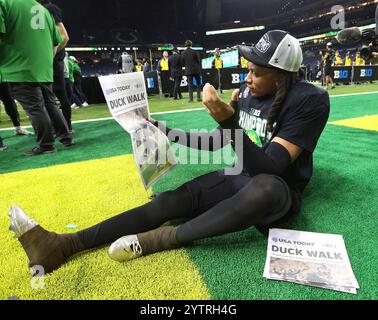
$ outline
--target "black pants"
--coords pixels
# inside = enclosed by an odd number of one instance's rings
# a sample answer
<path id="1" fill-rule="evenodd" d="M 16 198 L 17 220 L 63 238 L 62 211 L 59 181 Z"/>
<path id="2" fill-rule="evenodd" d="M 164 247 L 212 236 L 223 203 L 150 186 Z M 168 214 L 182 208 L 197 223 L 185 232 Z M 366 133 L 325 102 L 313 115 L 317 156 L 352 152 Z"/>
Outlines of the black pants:
<path id="1" fill-rule="evenodd" d="M 178 77 L 174 77 L 174 85 L 173 96 L 176 100 L 178 98 L 182 98 L 181 88 L 182 76 L 176 76 Z"/>
<path id="2" fill-rule="evenodd" d="M 73 83 L 70 82 L 69 78 L 65 78 L 65 86 L 68 100 L 71 106 L 74 103 L 73 98 Z"/>
<path id="3" fill-rule="evenodd" d="M 0 83 L 0 99 L 3 102 L 5 109 L 6 112 L 10 118 L 12 122 L 14 127 L 18 127 L 21 125 L 20 122 L 20 116 L 17 109 L 17 106 L 14 100 L 11 95 L 10 87 L 8 83 Z"/>
<path id="4" fill-rule="evenodd" d="M 42 147 L 49 147 L 53 145 L 54 139 L 52 132 L 52 125 L 59 140 L 69 139 L 68 127 L 62 113 L 57 107 L 55 103 L 55 96 L 53 92 L 51 84 L 43 83 L 12 83 L 11 86 L 12 92 L 14 96 L 22 106 L 29 118 L 37 136 L 37 144 Z"/>
<path id="5" fill-rule="evenodd" d="M 177 240 L 183 244 L 197 240 L 243 230 L 255 225 L 261 232 L 266 232 L 268 227 L 284 219 L 296 209 L 293 209 L 291 192 L 285 181 L 280 177 L 269 175 L 258 175 L 252 178 L 244 175 L 232 176 L 225 176 L 223 170 L 210 173 L 186 183 L 177 189 L 160 194 L 150 202 L 142 206 L 116 216 L 87 229 L 80 231 L 78 234 L 86 249 L 98 247 L 112 242 L 123 236 L 145 232 L 156 228 L 169 220 L 184 219 L 188 221 L 178 227 L 177 234 Z"/>
<path id="6" fill-rule="evenodd" d="M 64 61 L 55 59 L 54 62 L 54 79 L 53 88 L 54 92 L 60 103 L 60 107 L 63 113 L 65 119 L 70 130 L 72 129 L 71 120 L 71 104 L 68 99 L 66 89 L 64 74 Z"/>
<path id="7" fill-rule="evenodd" d="M 189 92 L 189 100 L 192 101 L 193 101 L 194 82 L 193 79 L 197 80 L 196 81 L 197 96 L 197 100 L 200 100 L 201 98 L 201 75 L 199 74 L 195 74 L 197 75 L 187 75 L 188 86 Z"/>
<path id="8" fill-rule="evenodd" d="M 221 82 L 221 73 L 220 69 L 215 69 L 215 75 L 213 81 L 213 85 L 216 90 L 220 89 L 220 92 L 223 93 Z"/>
<path id="9" fill-rule="evenodd" d="M 173 96 L 173 89 L 172 82 L 170 78 L 170 72 L 168 71 L 161 71 L 160 73 L 162 88 L 162 93 L 166 96 Z"/>
<path id="10" fill-rule="evenodd" d="M 326 64 L 324 68 L 324 75 L 326 76 L 330 76 L 330 78 L 332 74 L 332 70 L 331 65 Z"/>
<path id="11" fill-rule="evenodd" d="M 82 89 L 82 76 L 80 75 L 74 75 L 73 95 L 73 99 L 75 104 L 78 106 L 82 106 L 83 103 L 88 101 Z"/>

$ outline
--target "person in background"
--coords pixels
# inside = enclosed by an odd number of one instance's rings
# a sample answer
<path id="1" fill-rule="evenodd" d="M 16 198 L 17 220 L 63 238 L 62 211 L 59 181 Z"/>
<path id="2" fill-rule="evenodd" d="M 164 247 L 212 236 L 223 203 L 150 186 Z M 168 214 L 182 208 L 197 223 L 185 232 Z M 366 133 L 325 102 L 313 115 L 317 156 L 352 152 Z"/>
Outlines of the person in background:
<path id="1" fill-rule="evenodd" d="M 239 51 L 240 61 L 240 67 L 246 69 L 248 69 L 248 60 L 245 59 L 240 53 Z M 245 45 L 245 42 L 243 42 L 242 45 Z"/>
<path id="2" fill-rule="evenodd" d="M 201 96 L 201 70 L 202 68 L 201 63 L 201 59 L 200 55 L 198 51 L 193 50 L 192 45 L 192 41 L 188 40 L 185 43 L 186 50 L 181 54 L 181 62 L 185 70 L 185 74 L 188 78 L 189 96 L 189 103 L 193 103 L 193 98 L 194 78 L 196 82 L 197 94 L 197 101 L 202 101 Z"/>
<path id="3" fill-rule="evenodd" d="M 248 60 L 246 60 L 242 55 L 240 58 L 240 67 L 246 69 L 248 68 Z"/>
<path id="4" fill-rule="evenodd" d="M 73 145 L 72 136 L 69 132 L 67 123 L 61 112 L 56 105 L 51 83 L 53 82 L 53 62 L 55 54 L 62 40 L 53 18 L 48 11 L 35 0 L 0 0 L 0 68 L 1 82 L 10 83 L 12 95 L 23 107 L 36 133 L 36 147 L 29 151 L 25 152 L 25 156 L 36 156 L 56 152 L 52 130 L 53 126 L 57 138 L 64 146 L 69 147 Z M 39 16 L 32 16 L 37 11 Z"/>
<path id="5" fill-rule="evenodd" d="M 378 62 L 378 3 L 375 10 L 375 34 L 372 40 L 368 45 L 364 45 L 361 49 L 361 56 L 365 61 L 366 63 L 371 64 L 377 64 Z"/>
<path id="6" fill-rule="evenodd" d="M 151 66 L 148 59 L 147 58 L 143 58 L 142 62 L 143 66 L 142 72 L 143 71 L 145 73 L 147 73 L 151 71 Z"/>
<path id="7" fill-rule="evenodd" d="M 312 81 L 313 77 L 313 73 L 312 66 L 310 64 L 306 64 L 305 66 L 306 80 L 307 81 L 313 82 Z"/>
<path id="8" fill-rule="evenodd" d="M 315 68 L 315 82 L 316 80 L 318 81 L 322 81 L 320 80 L 324 77 L 322 77 L 322 70 L 321 61 L 318 60 L 316 63 Z"/>
<path id="9" fill-rule="evenodd" d="M 69 37 L 66 29 L 63 23 L 62 12 L 60 8 L 55 4 L 52 3 L 48 0 L 38 0 L 51 14 L 55 20 L 56 26 L 62 37 L 62 41 L 57 49 L 57 52 L 54 59 L 53 69 L 54 71 L 54 77 L 53 90 L 60 103 L 60 108 L 68 125 L 70 131 L 72 131 L 71 116 L 71 104 L 68 99 L 66 89 L 64 75 L 64 68 L 65 48 L 69 40 Z"/>
<path id="10" fill-rule="evenodd" d="M 216 48 L 214 52 L 214 60 L 212 62 L 212 68 L 218 69 L 222 69 L 224 66 L 224 65 L 223 61 L 221 57 L 221 53 L 219 49 L 220 48 Z"/>
<path id="11" fill-rule="evenodd" d="M 67 97 L 71 106 L 71 109 L 74 105 L 73 96 L 73 86 L 74 82 L 73 71 L 73 62 L 69 57 L 67 51 L 65 56 L 64 63 L 64 69 L 65 83 L 67 95 Z"/>
<path id="12" fill-rule="evenodd" d="M 6 113 L 7 113 L 11 120 L 15 129 L 15 134 L 18 135 L 33 135 L 33 133 L 21 127 L 20 118 L 20 116 L 18 112 L 16 103 L 11 95 L 9 84 L 5 83 L 0 83 L 0 101 L 2 101 L 4 105 Z"/>
<path id="13" fill-rule="evenodd" d="M 222 59 L 220 50 L 217 48 L 214 53 L 214 59 L 212 62 L 212 69 L 216 71 L 213 83 L 216 90 L 220 90 L 220 93 L 223 93 L 221 82 L 221 69 L 223 69 L 224 64 Z"/>
<path id="14" fill-rule="evenodd" d="M 143 71 L 143 64 L 142 59 L 138 58 L 137 60 L 137 64 L 135 68 L 136 70 L 136 72 L 140 72 Z"/>
<path id="15" fill-rule="evenodd" d="M 0 135 L 0 151 L 5 151 L 3 150 L 7 149 L 7 147 L 4 143 L 2 138 L 1 137 Z"/>
<path id="16" fill-rule="evenodd" d="M 74 57 L 72 56 L 70 57 L 73 63 L 73 71 L 74 83 L 73 90 L 74 108 L 79 107 L 86 107 L 90 105 L 87 103 L 87 99 L 84 93 L 83 92 L 81 84 L 82 82 L 82 74 L 80 66 L 78 60 Z"/>
<path id="17" fill-rule="evenodd" d="M 131 73 L 135 71 L 135 62 L 132 56 L 127 52 L 123 52 L 118 61 L 118 66 L 120 73 Z"/>
<path id="18" fill-rule="evenodd" d="M 354 65 L 357 66 L 364 66 L 365 64 L 364 58 L 363 60 L 361 57 L 360 52 L 358 49 L 356 53 L 355 61 Z"/>
<path id="19" fill-rule="evenodd" d="M 169 67 L 170 73 L 171 78 L 174 80 L 174 85 L 173 94 L 174 100 L 182 99 L 181 86 L 183 72 L 182 67 L 181 61 L 181 57 L 176 47 L 173 51 L 173 55 L 170 56 L 168 60 Z"/>
<path id="20" fill-rule="evenodd" d="M 350 55 L 350 51 L 347 51 L 345 58 L 344 65 L 347 66 L 351 66 L 352 64 L 351 56 Z"/>
<path id="21" fill-rule="evenodd" d="M 335 89 L 335 85 L 331 76 L 332 71 L 331 68 L 334 60 L 335 54 L 334 50 L 332 48 L 332 44 L 330 41 L 327 45 L 324 55 L 322 51 L 320 51 L 320 55 L 321 55 L 323 61 L 325 81 L 325 85 L 328 91 L 328 87 L 329 83 L 331 85 L 331 89 Z"/>
<path id="22" fill-rule="evenodd" d="M 170 76 L 169 62 L 168 61 L 169 55 L 167 51 L 164 51 L 162 57 L 159 61 L 157 67 L 157 69 L 159 73 L 161 78 L 163 94 L 167 97 L 171 97 L 173 96 L 171 83 Z"/>
<path id="23" fill-rule="evenodd" d="M 343 60 L 340 55 L 339 51 L 337 50 L 335 53 L 335 57 L 333 65 L 335 66 L 339 66 L 343 65 Z"/>

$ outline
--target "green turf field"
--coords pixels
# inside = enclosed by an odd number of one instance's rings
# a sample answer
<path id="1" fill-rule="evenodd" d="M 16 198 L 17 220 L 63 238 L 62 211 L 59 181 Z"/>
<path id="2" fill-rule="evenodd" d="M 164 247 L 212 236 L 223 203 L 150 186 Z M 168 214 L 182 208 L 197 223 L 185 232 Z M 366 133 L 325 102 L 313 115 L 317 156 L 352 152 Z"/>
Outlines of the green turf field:
<path id="1" fill-rule="evenodd" d="M 151 192 L 159 192 L 172 189 L 197 176 L 219 168 L 219 165 L 179 165 L 149 191 L 144 191 L 131 152 L 130 137 L 112 120 L 74 124 L 76 145 L 68 150 L 58 146 L 58 153 L 34 158 L 23 157 L 22 152 L 34 146 L 34 137 L 14 137 L 12 131 L 0 131 L 10 149 L 0 154 L 0 178 L 3 184 L 0 199 L 0 240 L 2 244 L 0 259 L 0 299 L 16 296 L 21 299 L 274 299 L 378 299 L 377 277 L 378 241 L 376 234 L 378 227 L 378 182 L 377 159 L 378 123 L 374 124 L 378 110 L 378 93 L 331 98 L 331 116 L 314 156 L 314 176 L 305 193 L 304 202 L 300 216 L 285 227 L 298 230 L 339 234 L 343 235 L 353 269 L 361 288 L 356 295 L 336 292 L 289 283 L 267 280 L 262 277 L 266 254 L 267 240 L 253 228 L 237 233 L 200 241 L 184 249 L 161 253 L 123 264 L 115 263 L 108 258 L 105 247 L 80 256 L 44 279 L 44 290 L 31 289 L 30 276 L 24 252 L 8 230 L 7 208 L 17 202 L 43 226 L 57 232 L 73 232 L 66 226 L 73 223 L 79 229 L 85 228 L 116 214 L 147 202 Z M 197 128 L 214 128 L 216 124 L 203 109 L 184 113 L 172 113 L 154 116 L 158 119 L 166 120 L 168 125 L 184 129 Z M 78 111 L 74 119 L 83 119 L 88 109 L 88 117 L 109 117 L 105 107 L 94 107 Z M 149 104 L 152 112 L 167 111 L 176 107 L 174 103 L 152 98 Z M 352 127 L 332 123 L 342 120 L 361 117 Z M 378 91 L 378 85 L 369 86 L 367 91 Z M 178 109 L 189 109 L 185 100 Z M 370 121 L 369 130 L 364 129 L 366 121 Z M 1 125 L 6 126 L 3 113 Z M 201 107 L 195 103 L 192 107 Z"/>

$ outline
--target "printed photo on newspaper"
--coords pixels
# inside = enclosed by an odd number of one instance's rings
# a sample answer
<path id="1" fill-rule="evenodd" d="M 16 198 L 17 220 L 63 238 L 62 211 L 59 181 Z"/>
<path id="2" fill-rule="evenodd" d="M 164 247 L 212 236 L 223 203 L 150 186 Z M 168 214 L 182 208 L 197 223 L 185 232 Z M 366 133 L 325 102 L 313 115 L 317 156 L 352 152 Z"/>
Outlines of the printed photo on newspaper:
<path id="1" fill-rule="evenodd" d="M 167 138 L 160 130 L 147 121 L 142 124 L 142 126 L 132 133 L 132 144 L 135 158 L 141 177 L 146 189 L 150 188 L 160 177 L 171 170 L 176 164 L 175 158 L 169 142 Z"/>
<path id="2" fill-rule="evenodd" d="M 116 121 L 130 134 L 133 147 L 134 155 L 142 181 L 146 189 L 150 188 L 154 184 L 165 174 L 171 170 L 177 163 L 169 141 L 165 134 L 148 121 L 149 115 L 148 99 L 143 72 L 137 72 L 133 73 L 114 75 L 99 77 L 100 82 L 109 110 Z"/>
<path id="3" fill-rule="evenodd" d="M 286 281 L 328 289 L 356 294 L 359 286 L 352 270 L 342 235 L 336 235 L 299 231 L 280 229 L 270 229 L 267 256 L 264 272 L 264 277 L 269 279 Z"/>

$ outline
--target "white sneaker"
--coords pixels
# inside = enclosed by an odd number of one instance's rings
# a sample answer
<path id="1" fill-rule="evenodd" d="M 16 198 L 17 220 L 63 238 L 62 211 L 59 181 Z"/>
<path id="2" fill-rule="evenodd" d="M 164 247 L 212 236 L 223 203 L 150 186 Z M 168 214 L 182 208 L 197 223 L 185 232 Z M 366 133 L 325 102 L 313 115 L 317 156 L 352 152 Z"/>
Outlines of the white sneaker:
<path id="1" fill-rule="evenodd" d="M 132 260 L 137 258 L 143 255 L 142 249 L 138 239 L 136 235 L 130 235 L 121 238 L 114 242 L 110 247 L 108 251 L 109 255 L 111 259 L 119 262 L 123 262 Z"/>
<path id="2" fill-rule="evenodd" d="M 71 105 L 71 108 L 74 109 L 78 109 L 79 108 L 75 103 Z"/>
<path id="3" fill-rule="evenodd" d="M 34 133 L 25 129 L 21 127 L 17 127 L 19 128 L 15 128 L 15 134 L 18 135 L 26 135 L 26 136 L 30 135 L 34 135 Z"/>
<path id="4" fill-rule="evenodd" d="M 86 102 L 85 102 L 81 105 L 84 107 L 88 107 L 90 105 Z"/>
<path id="5" fill-rule="evenodd" d="M 10 217 L 11 223 L 9 230 L 14 232 L 14 238 L 18 238 L 39 224 L 35 222 L 35 221 L 28 216 L 23 210 L 23 209 L 16 205 L 13 205 L 9 210 L 8 216 Z"/>

